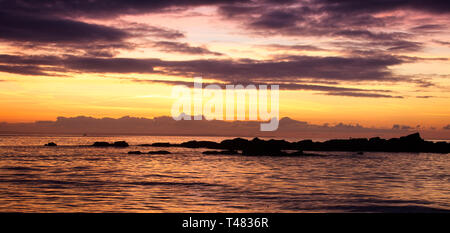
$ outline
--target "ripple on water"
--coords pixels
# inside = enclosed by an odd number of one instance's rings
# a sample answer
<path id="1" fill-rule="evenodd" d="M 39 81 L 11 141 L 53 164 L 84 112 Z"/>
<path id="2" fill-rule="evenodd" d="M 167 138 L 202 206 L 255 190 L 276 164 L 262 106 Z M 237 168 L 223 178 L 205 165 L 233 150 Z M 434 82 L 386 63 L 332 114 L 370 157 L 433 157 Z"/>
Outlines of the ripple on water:
<path id="1" fill-rule="evenodd" d="M 88 145 L 95 141 L 116 141 L 125 140 L 134 145 L 162 141 L 171 141 L 166 138 L 150 137 L 104 137 L 94 138 L 64 137 L 28 138 L 15 138 L 15 143 L 20 142 L 22 146 L 0 146 L 0 211 L 51 212 L 69 212 L 73 211 L 96 212 L 291 212 L 431 212 L 450 211 L 449 156 L 441 154 L 371 153 L 355 156 L 351 153 L 323 152 L 324 157 L 299 157 L 279 158 L 275 157 L 203 156 L 200 149 L 164 148 L 176 153 L 159 156 L 129 156 L 126 149 L 80 147 L 75 145 Z M 62 146 L 57 148 L 46 148 L 41 145 L 51 140 Z M 177 137 L 173 142 L 193 140 L 192 137 Z"/>

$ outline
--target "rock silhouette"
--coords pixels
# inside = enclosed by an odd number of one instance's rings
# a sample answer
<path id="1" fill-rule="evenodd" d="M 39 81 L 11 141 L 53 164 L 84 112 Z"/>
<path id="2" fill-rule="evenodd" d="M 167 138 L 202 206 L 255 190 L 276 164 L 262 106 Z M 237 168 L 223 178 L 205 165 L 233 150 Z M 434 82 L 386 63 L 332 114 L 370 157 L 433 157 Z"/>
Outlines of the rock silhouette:
<path id="1" fill-rule="evenodd" d="M 129 145 L 127 142 L 123 141 L 116 141 L 118 142 L 114 142 L 112 146 L 117 147 L 128 147 Z"/>
<path id="2" fill-rule="evenodd" d="M 292 149 L 295 149 L 290 146 L 290 143 L 286 141 L 282 140 L 273 140 L 273 139 L 266 141 L 262 140 L 258 138 L 254 138 L 254 139 L 245 144 L 242 148 L 242 155 L 268 155 L 272 156 L 281 155 L 289 155 L 289 153 L 285 152 L 281 151 L 283 150 Z M 296 153 L 301 155 L 301 152 Z"/>
<path id="3" fill-rule="evenodd" d="M 294 143 L 296 147 L 304 149 L 302 150 L 319 151 L 348 151 L 363 152 L 367 151 L 378 152 L 420 152 L 443 153 L 450 153 L 450 144 L 445 142 L 432 142 L 423 140 L 418 132 L 410 135 L 401 137 L 399 138 L 383 139 L 376 137 L 368 139 L 363 138 L 357 139 L 346 139 L 348 140 L 338 139 L 330 140 L 323 142 L 313 142 L 310 140 L 305 140 Z"/>
<path id="4" fill-rule="evenodd" d="M 158 150 L 160 151 L 150 151 L 146 154 L 171 154 L 171 152 L 163 150 Z"/>
<path id="5" fill-rule="evenodd" d="M 53 147 L 57 146 L 57 144 L 53 142 L 50 142 L 44 145 L 45 146 Z"/>
<path id="6" fill-rule="evenodd" d="M 422 139 L 419 133 L 409 135 L 398 138 L 384 139 L 377 137 L 369 138 L 334 139 L 323 142 L 314 142 L 311 140 L 303 140 L 296 142 L 290 142 L 283 140 L 264 140 L 257 138 L 250 140 L 238 138 L 224 140 L 219 143 L 208 141 L 189 141 L 178 144 L 162 143 L 147 144 L 150 146 L 159 147 L 177 147 L 196 148 L 219 149 L 224 151 L 205 151 L 204 154 L 219 154 L 237 151 L 244 155 L 265 155 L 274 156 L 297 155 L 315 155 L 313 154 L 306 154 L 302 151 L 346 151 L 357 152 L 358 155 L 362 155 L 366 152 L 419 152 L 442 153 L 450 153 L 450 143 L 426 141 Z M 290 153 L 286 150 L 291 150 L 296 151 Z"/>
<path id="7" fill-rule="evenodd" d="M 96 142 L 91 146 L 96 147 L 127 147 L 130 145 L 127 142 L 123 141 L 117 141 L 113 143 L 103 142 Z"/>
<path id="8" fill-rule="evenodd" d="M 107 142 L 96 142 L 91 146 L 98 147 L 107 147 L 111 146 L 111 144 Z"/>
<path id="9" fill-rule="evenodd" d="M 140 151 L 129 151 L 128 154 L 142 154 L 142 152 Z"/>
<path id="10" fill-rule="evenodd" d="M 181 143 L 180 146 L 180 147 L 193 148 L 204 148 L 219 149 L 221 148 L 219 143 L 215 142 L 207 141 L 197 141 L 193 140 L 195 141 L 190 141 Z"/>

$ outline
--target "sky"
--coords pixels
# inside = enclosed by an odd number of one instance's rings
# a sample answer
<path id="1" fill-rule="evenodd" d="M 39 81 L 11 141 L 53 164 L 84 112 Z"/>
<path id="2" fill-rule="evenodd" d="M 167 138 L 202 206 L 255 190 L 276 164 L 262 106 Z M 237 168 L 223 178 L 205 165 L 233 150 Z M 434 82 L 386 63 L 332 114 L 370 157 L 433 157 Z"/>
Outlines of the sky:
<path id="1" fill-rule="evenodd" d="M 119 118 L 125 116 L 150 118 L 169 115 L 174 99 L 171 95 L 174 84 L 191 85 L 194 77 L 202 77 L 205 82 L 225 84 L 280 84 L 279 116 L 320 125 L 357 124 L 365 127 L 392 128 L 401 126 L 450 132 L 450 28 L 450 5 L 447 1 L 401 0 L 380 1 L 332 0 L 279 1 L 271 0 L 229 0 L 91 1 L 18 1 L 0 0 L 0 121 L 10 123 L 55 120 L 58 116 L 69 117 L 82 116 Z"/>

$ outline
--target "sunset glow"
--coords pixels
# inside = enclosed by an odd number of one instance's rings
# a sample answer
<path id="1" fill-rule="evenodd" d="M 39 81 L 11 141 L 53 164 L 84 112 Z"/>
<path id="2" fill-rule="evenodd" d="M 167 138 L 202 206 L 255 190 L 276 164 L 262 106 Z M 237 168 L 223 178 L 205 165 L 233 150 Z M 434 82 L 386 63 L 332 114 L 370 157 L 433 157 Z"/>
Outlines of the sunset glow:
<path id="1" fill-rule="evenodd" d="M 7 12 L 8 6 L 2 6 L 1 15 L 0 40 L 0 122 L 31 122 L 41 120 L 54 120 L 59 116 L 121 117 L 125 115 L 150 118 L 169 115 L 173 100 L 170 96 L 174 81 L 190 83 L 194 77 L 201 76 L 207 82 L 269 84 L 280 84 L 280 116 L 317 124 L 359 124 L 369 127 L 391 128 L 395 124 L 431 129 L 441 130 L 450 123 L 450 80 L 450 34 L 448 13 L 438 8 L 396 4 L 376 9 L 353 9 L 345 4 L 319 0 L 315 1 L 290 1 L 276 5 L 268 1 L 247 1 L 237 4 L 214 1 L 177 7 L 170 4 L 131 6 L 93 11 L 81 9 L 75 13 L 68 13 L 56 7 L 42 7 L 47 15 L 38 15 L 24 11 Z M 66 32 L 64 27 L 71 27 L 70 33 Z M 26 23 L 33 21 L 34 27 Z"/>

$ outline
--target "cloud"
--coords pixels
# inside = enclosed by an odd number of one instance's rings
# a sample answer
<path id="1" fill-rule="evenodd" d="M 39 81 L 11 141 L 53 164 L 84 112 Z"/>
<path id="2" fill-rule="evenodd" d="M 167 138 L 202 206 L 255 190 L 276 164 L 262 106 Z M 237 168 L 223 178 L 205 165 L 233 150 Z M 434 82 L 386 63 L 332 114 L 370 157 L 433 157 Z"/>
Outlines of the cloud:
<path id="1" fill-rule="evenodd" d="M 158 49 L 165 52 L 178 53 L 190 54 L 195 55 L 212 55 L 219 56 L 223 55 L 223 54 L 216 52 L 211 51 L 204 47 L 199 47 L 191 46 L 187 43 L 168 41 L 155 41 L 157 42 L 153 42 L 153 46 Z"/>
<path id="2" fill-rule="evenodd" d="M 273 7 L 262 1 L 256 1 L 248 7 L 240 8 L 245 10 L 238 11 L 238 13 L 230 11 L 236 10 L 236 7 L 232 8 L 225 6 L 221 6 L 219 11 L 225 18 L 238 21 L 247 28 L 263 35 L 272 34 L 280 34 L 290 36 L 327 36 L 338 35 L 350 37 L 374 37 L 389 36 L 389 33 L 379 34 L 366 30 L 372 26 L 380 27 L 385 25 L 385 20 L 369 15 L 355 15 L 350 18 L 345 15 L 332 12 L 325 11 L 316 4 L 305 4 L 304 1 L 302 6 L 293 5 L 289 5 Z"/>
<path id="3" fill-rule="evenodd" d="M 322 35 L 338 34 L 353 37 L 375 37 L 379 39 L 381 35 L 366 29 L 373 27 L 382 27 L 392 21 L 393 17 L 375 17 L 370 14 L 379 12 L 410 9 L 435 13 L 446 13 L 450 11 L 448 5 L 445 1 L 426 1 L 421 0 L 411 1 L 392 1 L 380 3 L 376 1 L 339 1 L 316 0 L 308 1 L 226 0 L 197 0 L 187 1 L 173 0 L 141 1 L 117 1 L 111 2 L 104 0 L 88 1 L 54 1 L 48 0 L 44 3 L 28 0 L 19 1 L 5 0 L 0 3 L 0 9 L 13 15 L 33 15 L 37 17 L 38 13 L 56 19 L 69 18 L 73 19 L 82 17 L 101 18 L 116 18 L 120 15 L 166 12 L 175 12 L 198 6 L 218 6 L 218 12 L 229 19 L 238 19 L 251 28 L 258 29 L 274 29 L 279 33 L 297 35 Z M 163 35 L 167 38 L 179 38 L 182 34 L 173 34 L 161 31 L 160 28 L 154 28 L 156 34 Z M 436 29 L 443 25 L 435 24 L 431 26 Z M 424 24 L 423 28 L 431 27 Z M 347 17 L 350 13 L 353 17 Z M 384 32 L 385 36 L 390 33 Z"/>
<path id="4" fill-rule="evenodd" d="M 0 39 L 12 41 L 40 42 L 43 43 L 83 43 L 95 41 L 108 42 L 114 42 L 121 41 L 130 35 L 126 32 L 115 28 L 99 25 L 64 19 L 43 17 L 34 15 L 18 15 L 7 13 L 0 11 Z"/>
<path id="5" fill-rule="evenodd" d="M 371 137 L 375 136 L 386 137 L 397 137 L 405 134 L 405 130 L 378 128 L 370 128 L 357 124 L 342 123 L 318 125 L 296 120 L 286 117 L 280 119 L 278 130 L 268 133 L 259 131 L 260 121 L 225 121 L 213 120 L 185 121 L 187 120 L 175 121 L 172 117 L 166 116 L 156 117 L 151 119 L 125 116 L 121 118 L 96 118 L 84 116 L 76 117 L 58 117 L 56 121 L 39 121 L 32 123 L 0 123 L 1 132 L 28 133 L 45 133 L 52 134 L 56 133 L 68 134 L 109 135 L 122 135 L 126 134 L 137 135 L 203 135 L 226 136 L 267 136 L 274 137 L 278 136 L 302 138 L 337 138 L 360 137 Z"/>
<path id="6" fill-rule="evenodd" d="M 433 42 L 437 43 L 437 44 L 445 46 L 449 46 L 450 48 L 450 42 L 447 41 L 433 40 Z"/>
<path id="7" fill-rule="evenodd" d="M 269 50 L 273 50 L 280 51 L 278 50 L 297 51 L 323 51 L 324 49 L 318 47 L 313 45 L 309 45 L 299 44 L 292 45 L 274 44 L 269 44 L 265 45 L 258 45 L 255 47 L 259 47 L 264 48 Z"/>
<path id="8" fill-rule="evenodd" d="M 126 40 L 133 37 L 128 31 L 113 27 L 96 24 L 82 22 L 69 19 L 52 17 L 30 14 L 14 14 L 0 10 L 0 41 L 5 43 L 20 50 L 47 51 L 58 51 L 64 53 L 105 57 L 111 57 L 117 54 L 116 49 L 130 49 L 133 47 Z"/>
<path id="9" fill-rule="evenodd" d="M 154 12 L 177 11 L 185 9 L 189 7 L 225 4 L 232 4 L 238 2 L 244 2 L 246 1 L 234 0 L 191 0 L 187 1 L 181 0 L 154 0 L 150 1 L 142 0 L 131 1 L 123 0 L 116 0 L 112 1 L 108 0 L 97 0 L 93 1 L 89 0 L 69 1 L 46 0 L 38 2 L 31 0 L 4 0 L 0 2 L 0 9 L 11 12 L 36 13 L 47 15 L 62 17 L 79 17 L 104 18 L 114 18 L 121 15 L 134 14 L 141 14 Z"/>
<path id="10" fill-rule="evenodd" d="M 350 88 L 331 86 L 317 85 L 303 84 L 291 83 L 286 84 L 280 84 L 279 90 L 300 90 L 323 91 L 372 91 L 370 90 L 361 89 L 355 88 Z M 193 82 L 185 81 L 161 80 L 138 79 L 134 78 L 120 78 L 122 79 L 131 81 L 135 82 L 150 83 L 159 83 L 171 85 L 184 85 L 189 87 L 193 87 Z M 224 83 L 212 83 L 208 82 L 203 84 L 204 86 L 212 84 L 217 85 L 223 89 L 225 89 L 227 85 L 239 85 L 230 82 Z M 263 85 L 271 85 L 271 83 L 251 83 L 247 82 L 238 84 L 246 86 L 249 85 L 256 85 L 254 86 Z M 375 91 L 380 91 L 378 90 L 372 90 Z M 274 83 L 277 85 L 279 84 Z"/>
<path id="11" fill-rule="evenodd" d="M 397 41 L 376 43 L 372 43 L 372 45 L 380 45 L 384 47 L 387 47 L 387 50 L 393 52 L 412 52 L 422 50 L 424 46 L 423 47 L 423 43 L 419 42 L 408 41 L 404 40 L 397 40 Z"/>
<path id="12" fill-rule="evenodd" d="M 342 1 L 336 0 L 318 0 L 317 3 L 323 3 L 323 9 L 329 11 L 333 11 L 343 13 L 373 13 L 390 11 L 403 9 L 404 10 L 410 9 L 424 12 L 439 13 L 450 13 L 450 7 L 447 1 L 443 0 L 431 0 L 433 1 L 416 0 L 402 1 L 404 0 L 386 1 L 380 2 L 376 0 L 369 0 L 365 1 L 351 0 Z"/>
<path id="13" fill-rule="evenodd" d="M 0 63 L 5 63 L 13 65 L 35 65 L 37 69 L 39 65 L 51 65 L 67 69 L 67 71 L 103 73 L 159 73 L 187 77 L 201 76 L 205 78 L 231 82 L 243 83 L 258 80 L 284 82 L 302 79 L 333 80 L 354 82 L 367 81 L 402 81 L 392 73 L 387 67 L 404 63 L 403 59 L 393 56 L 379 56 L 331 57 L 299 56 L 290 56 L 280 59 L 259 61 L 247 59 L 242 60 L 222 59 L 207 59 L 180 61 L 171 61 L 156 59 L 118 58 L 108 58 L 69 56 L 64 57 L 46 56 L 18 56 L 0 55 Z M 158 67 L 158 71 L 155 71 L 154 67 Z"/>
<path id="14" fill-rule="evenodd" d="M 151 25 L 143 23 L 130 22 L 126 21 L 119 21 L 118 24 L 118 28 L 127 32 L 135 37 L 151 37 L 169 39 L 177 39 L 184 38 L 185 34 L 182 32 L 177 30 L 164 27 L 158 27 Z"/>
<path id="15" fill-rule="evenodd" d="M 3 67 L 2 71 L 12 73 L 34 75 L 45 75 L 47 71 L 52 71 L 55 69 L 65 72 L 73 71 L 78 72 L 82 71 L 84 72 L 107 73 L 154 73 L 152 61 L 158 61 L 160 60 L 144 59 L 112 58 L 101 58 L 81 57 L 69 56 L 65 57 L 53 56 L 24 56 L 0 55 L 0 63 L 9 64 Z M 22 67 L 26 68 L 22 72 Z"/>
<path id="16" fill-rule="evenodd" d="M 297 35 L 319 35 L 332 34 L 342 30 L 339 34 L 350 36 L 373 36 L 374 32 L 354 33 L 372 27 L 383 27 L 396 17 L 375 17 L 370 14 L 395 10 L 406 10 L 410 9 L 434 13 L 446 13 L 450 11 L 446 1 L 426 1 L 421 0 L 411 1 L 392 1 L 380 3 L 372 0 L 362 3 L 356 0 L 344 1 L 313 0 L 303 1 L 233 0 L 194 0 L 190 1 L 170 0 L 144 1 L 117 1 L 111 2 L 104 0 L 91 1 L 87 0 L 75 1 L 57 1 L 48 0 L 44 3 L 28 0 L 19 1 L 5 0 L 0 3 L 0 8 L 5 12 L 9 12 L 14 15 L 21 14 L 36 14 L 60 18 L 78 18 L 82 17 L 101 18 L 116 18 L 120 15 L 168 12 L 177 12 L 197 6 L 217 6 L 219 13 L 229 19 L 237 19 L 250 28 L 258 29 L 274 29 L 279 33 Z"/>
<path id="17" fill-rule="evenodd" d="M 55 65 L 59 64 L 59 58 L 61 57 L 56 56 L 28 55 L 16 55 L 0 54 L 0 63 L 3 63 L 15 65 Z"/>
<path id="18" fill-rule="evenodd" d="M 450 130 L 450 124 L 448 125 L 443 127 L 444 130 Z"/>
<path id="19" fill-rule="evenodd" d="M 298 21 L 302 21 L 303 19 L 300 15 L 293 11 L 285 10 L 274 10 L 261 15 L 252 22 L 250 24 L 251 27 L 267 29 L 274 29 L 287 28 L 294 27 Z"/>
<path id="20" fill-rule="evenodd" d="M 264 6 L 260 5 L 243 5 L 245 4 L 238 5 L 226 4 L 228 5 L 223 5 L 218 8 L 219 13 L 227 18 L 235 18 L 252 14 L 262 10 Z"/>
<path id="21" fill-rule="evenodd" d="M 139 45 L 129 42 L 130 39 L 149 38 L 147 37 L 170 39 L 178 39 L 185 36 L 182 32 L 164 27 L 160 27 L 144 24 L 121 21 L 119 21 L 115 27 L 83 22 L 71 19 L 55 17 L 43 16 L 39 14 L 26 14 L 20 13 L 14 14 L 0 10 L 0 41 L 8 44 L 13 47 L 17 47 L 20 49 L 47 51 L 51 50 L 74 55 L 84 55 L 100 57 L 112 57 L 118 54 L 117 49 L 133 50 Z"/>
<path id="22" fill-rule="evenodd" d="M 432 1 L 428 4 L 423 1 L 390 1 L 381 3 L 377 1 L 341 1 L 313 0 L 311 1 L 289 1 L 278 4 L 272 1 L 253 1 L 246 4 L 234 5 L 221 5 L 218 12 L 226 19 L 233 20 L 238 23 L 249 32 L 262 36 L 273 35 L 279 35 L 295 37 L 330 37 L 346 40 L 344 44 L 348 47 L 360 44 L 366 50 L 380 49 L 390 53 L 397 53 L 422 50 L 424 44 L 416 41 L 417 37 L 426 33 L 438 33 L 447 30 L 445 14 L 450 12 L 448 5 L 443 1 Z M 439 17 L 445 21 L 433 20 L 437 23 L 428 23 L 414 22 L 415 26 L 404 29 L 398 29 L 397 25 L 407 25 L 409 19 L 399 14 L 374 15 L 383 12 L 390 12 L 396 10 L 412 10 L 424 12 L 432 15 L 428 18 Z"/>
<path id="23" fill-rule="evenodd" d="M 448 28 L 446 25 L 436 24 L 422 24 L 424 25 L 416 26 L 410 29 L 410 30 L 415 31 L 422 32 L 420 33 L 433 32 L 438 32 L 442 30 L 444 30 Z"/>
<path id="24" fill-rule="evenodd" d="M 304 56 L 292 56 L 282 59 L 257 61 L 248 59 L 239 61 L 231 60 L 196 60 L 177 62 L 164 62 L 160 65 L 168 74 L 180 74 L 186 76 L 200 76 L 225 80 L 233 80 L 240 81 L 258 79 L 269 79 L 274 80 L 298 78 L 311 78 L 329 80 L 362 81 L 383 81 L 396 79 L 392 74 L 387 67 L 404 63 L 401 59 L 394 57 L 326 57 Z"/>
<path id="25" fill-rule="evenodd" d="M 416 96 L 416 98 L 428 99 L 429 98 L 434 98 L 434 96 Z"/>
<path id="26" fill-rule="evenodd" d="M 424 48 L 424 43 L 404 40 L 399 39 L 395 40 L 396 39 L 392 40 L 373 41 L 355 42 L 347 42 L 349 41 L 341 42 L 335 42 L 333 43 L 341 48 L 349 51 L 352 53 L 357 53 L 361 51 L 367 53 L 372 51 L 379 52 L 391 53 L 404 52 L 410 52 L 419 51 Z"/>
<path id="27" fill-rule="evenodd" d="M 413 127 L 405 125 L 400 125 L 396 124 L 394 125 L 393 125 L 392 129 L 395 130 L 409 130 L 413 129 Z"/>
<path id="28" fill-rule="evenodd" d="M 80 72 L 107 73 L 157 73 L 154 69 L 156 65 L 161 63 L 161 60 L 157 59 L 144 59 L 122 58 L 103 58 L 81 57 L 72 57 L 63 58 L 61 61 L 63 66 L 67 69 Z"/>
<path id="29" fill-rule="evenodd" d="M 85 55 L 103 57 L 112 57 L 118 54 L 117 49 L 135 49 L 139 45 L 127 42 L 128 39 L 149 37 L 162 38 L 169 40 L 179 39 L 185 36 L 182 32 L 167 28 L 132 22 L 126 22 L 117 18 L 121 15 L 133 14 L 178 12 L 198 6 L 216 6 L 223 17 L 241 24 L 248 32 L 264 35 L 280 35 L 300 37 L 310 36 L 317 37 L 325 36 L 346 39 L 347 48 L 357 42 L 368 49 L 381 49 L 391 53 L 417 51 L 423 48 L 423 44 L 414 40 L 414 32 L 443 30 L 447 27 L 442 23 L 427 23 L 411 28 L 411 32 L 400 30 L 385 30 L 390 25 L 398 24 L 404 18 L 395 16 L 374 16 L 373 13 L 401 9 L 411 9 L 430 12 L 445 12 L 444 2 L 432 1 L 426 4 L 420 1 L 397 1 L 381 4 L 371 1 L 362 3 L 357 1 L 347 1 L 343 2 L 319 0 L 303 1 L 239 0 L 204 0 L 182 1 L 178 0 L 138 1 L 116 1 L 112 3 L 105 0 L 68 2 L 47 0 L 43 3 L 27 0 L 20 1 L 6 0 L 0 2 L 0 38 L 9 41 L 27 42 L 36 46 L 40 43 L 43 49 L 53 46 L 68 52 L 67 45 L 76 50 L 72 55 Z M 164 41 L 159 45 L 162 50 L 175 53 L 221 55 L 202 47 L 194 47 L 180 42 Z M 116 22 L 115 27 L 83 22 L 79 20 L 86 18 L 113 18 Z M 316 48 L 299 45 L 291 49 L 317 51 Z M 348 17 L 350 11 L 353 17 Z"/>
<path id="30" fill-rule="evenodd" d="M 404 98 L 401 96 L 396 96 L 383 94 L 371 93 L 352 92 L 330 92 L 326 94 L 329 95 L 339 96 L 356 97 L 360 97 L 379 98 Z"/>
<path id="31" fill-rule="evenodd" d="M 435 86 L 435 84 L 431 81 L 429 79 L 419 78 L 414 78 L 409 81 L 418 85 L 418 86 L 422 88 L 426 88 Z"/>
<path id="32" fill-rule="evenodd" d="M 424 87 L 434 85 L 428 81 L 395 75 L 390 67 L 416 60 L 394 54 L 422 50 L 424 43 L 414 41 L 414 31 L 431 31 L 443 29 L 441 22 L 423 22 L 419 25 L 412 25 L 404 31 L 389 27 L 405 20 L 402 16 L 392 16 L 374 15 L 374 13 L 396 10 L 411 9 L 437 14 L 433 7 L 419 7 L 420 2 L 379 4 L 372 2 L 310 0 L 312 1 L 272 1 L 268 0 L 238 1 L 221 0 L 213 1 L 204 0 L 182 1 L 177 0 L 157 1 L 116 1 L 112 4 L 102 0 L 93 1 L 57 2 L 49 0 L 44 3 L 25 1 L 0 1 L 0 10 L 0 38 L 11 43 L 21 42 L 21 46 L 36 46 L 49 51 L 53 46 L 59 49 L 60 56 L 32 56 L 22 55 L 0 56 L 0 71 L 25 75 L 51 75 L 55 72 L 119 73 L 124 74 L 138 73 L 171 75 L 186 78 L 198 76 L 226 83 L 279 83 L 287 90 L 302 90 L 317 91 L 328 95 L 356 97 L 387 98 L 402 98 L 392 93 L 337 86 L 342 83 L 380 82 L 414 82 Z M 196 46 L 174 40 L 186 37 L 183 32 L 160 26 L 124 21 L 116 16 L 131 14 L 180 12 L 189 8 L 208 5 L 217 7 L 219 14 L 229 20 L 234 20 L 250 33 L 269 35 L 282 35 L 302 37 L 331 37 L 342 44 L 332 44 L 339 47 L 336 51 L 345 55 L 323 56 L 276 56 L 263 60 L 216 57 L 212 59 L 196 59 L 175 61 L 152 58 L 143 59 L 131 58 L 117 58 L 117 49 L 135 49 L 144 44 L 164 52 L 191 55 L 223 55 L 202 46 Z M 261 46 L 268 50 L 286 51 L 326 51 L 312 44 L 269 44 Z M 108 23 L 101 26 L 102 18 L 114 19 L 114 24 Z M 310 82 L 335 83 L 332 85 L 317 85 L 305 82 Z M 161 38 L 150 41 L 145 38 L 150 37 Z M 439 6 L 439 2 L 433 2 L 429 5 Z M 87 18 L 99 18 L 93 21 L 85 20 Z"/>
<path id="33" fill-rule="evenodd" d="M 39 67 L 35 66 L 12 66 L 0 65 L 0 72 L 12 73 L 24 75 L 40 75 L 49 76 L 51 75 L 41 70 Z"/>
<path id="34" fill-rule="evenodd" d="M 384 93 L 392 91 L 387 90 L 369 89 L 349 88 L 336 86 L 322 85 L 303 84 L 297 83 L 270 83 L 266 82 L 256 83 L 238 83 L 244 86 L 251 85 L 255 85 L 257 88 L 260 85 L 267 85 L 269 89 L 271 84 L 279 85 L 279 90 L 314 91 L 318 92 L 320 94 L 341 96 L 356 97 L 379 98 L 403 98 L 399 96 L 394 96 L 383 94 L 377 93 L 379 92 Z M 189 87 L 193 87 L 193 82 L 185 81 L 163 80 L 151 80 L 147 79 L 127 78 L 119 78 L 123 80 L 128 80 L 133 82 L 144 83 L 155 83 L 171 85 L 183 85 Z M 221 88 L 225 90 L 227 85 L 238 85 L 235 83 L 211 83 L 210 82 L 202 84 L 205 86 L 212 84 L 217 85 Z"/>

